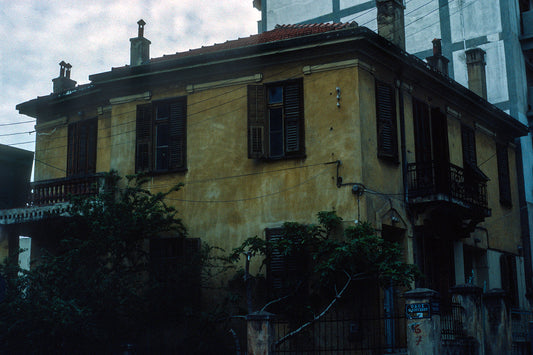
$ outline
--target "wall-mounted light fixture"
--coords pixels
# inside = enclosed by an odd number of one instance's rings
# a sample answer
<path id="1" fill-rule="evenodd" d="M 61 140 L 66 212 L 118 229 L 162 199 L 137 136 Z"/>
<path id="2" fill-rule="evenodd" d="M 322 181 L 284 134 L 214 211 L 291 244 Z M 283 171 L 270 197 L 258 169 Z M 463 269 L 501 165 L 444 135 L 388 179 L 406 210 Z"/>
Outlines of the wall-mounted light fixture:
<path id="1" fill-rule="evenodd" d="M 341 108 L 340 107 L 341 91 L 340 87 L 336 87 L 336 91 L 337 95 L 336 94 L 337 103 L 337 107 Z"/>

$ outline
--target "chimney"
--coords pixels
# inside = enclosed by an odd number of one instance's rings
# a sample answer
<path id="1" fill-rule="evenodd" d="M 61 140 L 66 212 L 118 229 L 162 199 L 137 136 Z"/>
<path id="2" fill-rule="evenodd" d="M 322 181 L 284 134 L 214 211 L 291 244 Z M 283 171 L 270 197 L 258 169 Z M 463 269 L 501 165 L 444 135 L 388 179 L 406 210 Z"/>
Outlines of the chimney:
<path id="1" fill-rule="evenodd" d="M 485 54 L 487 53 L 480 48 L 476 48 L 465 51 L 468 77 L 468 85 L 469 89 L 485 99 L 487 99 L 487 92 L 486 76 L 485 65 L 486 65 L 485 58 Z"/>
<path id="2" fill-rule="evenodd" d="M 376 0 L 377 12 L 378 34 L 398 46 L 403 50 L 405 50 L 405 38 L 404 15 L 404 11 L 405 7 L 402 0 Z"/>
<path id="3" fill-rule="evenodd" d="M 131 42 L 130 51 L 130 66 L 137 66 L 143 64 L 148 63 L 150 58 L 149 49 L 151 43 L 148 39 L 144 38 L 144 26 L 146 23 L 142 19 L 137 22 L 139 26 L 138 29 L 138 36 L 134 38 L 130 38 L 130 44 Z"/>
<path id="4" fill-rule="evenodd" d="M 72 66 L 70 63 L 66 63 L 63 61 L 59 62 L 60 68 L 60 73 L 58 78 L 52 79 L 53 83 L 53 92 L 54 94 L 62 92 L 66 90 L 74 88 L 76 85 L 76 81 L 70 79 L 70 75 Z"/>
<path id="5" fill-rule="evenodd" d="M 427 57 L 426 59 L 429 65 L 436 70 L 444 75 L 448 76 L 448 66 L 449 60 L 442 55 L 441 39 L 435 39 L 432 41 L 433 45 L 433 56 Z"/>

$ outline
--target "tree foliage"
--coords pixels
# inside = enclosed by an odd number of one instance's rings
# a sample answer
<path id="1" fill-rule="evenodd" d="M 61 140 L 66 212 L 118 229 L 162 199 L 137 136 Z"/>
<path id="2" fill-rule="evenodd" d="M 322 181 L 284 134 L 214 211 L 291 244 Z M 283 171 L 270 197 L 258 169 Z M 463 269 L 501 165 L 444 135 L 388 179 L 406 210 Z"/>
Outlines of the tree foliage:
<path id="1" fill-rule="evenodd" d="M 209 252 L 209 247 L 162 270 L 154 270 L 149 255 L 149 241 L 164 235 L 182 239 L 187 236 L 187 232 L 175 209 L 165 203 L 165 196 L 179 189 L 179 185 L 164 193 L 152 193 L 143 187 L 146 180 L 139 176 L 128 177 L 126 187 L 119 188 L 120 177 L 111 172 L 107 177 L 106 189 L 96 196 L 72 199 L 69 216 L 56 220 L 52 225 L 61 226 L 49 234 L 59 234 L 59 242 L 49 248 L 28 271 L 22 271 L 12 263 L 1 266 L 0 272 L 7 280 L 6 299 L 0 303 L 0 352 L 11 353 L 103 353 L 119 351 L 121 344 L 152 341 L 154 352 L 164 337 L 164 329 L 178 329 L 182 337 L 173 348 L 188 352 L 185 344 L 202 344 L 199 337 L 206 332 L 208 319 L 197 310 L 202 269 Z"/>
<path id="2" fill-rule="evenodd" d="M 302 253 L 306 255 L 307 264 L 306 273 L 291 284 L 286 295 L 271 293 L 270 299 L 261 298 L 257 293 L 253 294 L 256 306 L 255 311 L 259 310 L 259 303 L 267 304 L 261 308 L 265 310 L 279 302 L 285 304 L 284 312 L 291 312 L 295 307 L 308 309 L 315 315 L 340 297 L 349 286 L 358 280 L 374 280 L 384 287 L 397 286 L 408 287 L 418 274 L 416 266 L 405 263 L 401 247 L 396 243 L 385 240 L 377 235 L 370 223 L 363 222 L 345 229 L 342 236 L 341 218 L 333 211 L 318 212 L 318 224 L 304 224 L 293 222 L 286 222 L 283 226 L 283 238 L 268 240 L 255 236 L 247 239 L 231 253 L 230 258 L 233 262 L 239 262 L 242 255 L 263 257 L 258 275 L 249 276 L 250 283 L 258 283 L 258 279 L 264 280 L 263 273 L 275 255 L 289 257 Z"/>

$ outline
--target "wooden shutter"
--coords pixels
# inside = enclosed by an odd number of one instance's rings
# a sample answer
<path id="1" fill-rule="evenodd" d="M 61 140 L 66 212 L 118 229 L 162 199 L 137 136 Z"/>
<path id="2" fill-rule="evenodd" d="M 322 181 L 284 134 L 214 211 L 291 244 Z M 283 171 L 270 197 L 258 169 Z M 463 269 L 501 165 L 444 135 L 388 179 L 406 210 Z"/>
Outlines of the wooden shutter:
<path id="1" fill-rule="evenodd" d="M 466 168 L 468 164 L 471 167 L 477 167 L 476 149 L 475 138 L 475 134 L 474 130 L 470 127 L 463 125 L 461 127 L 462 142 L 463 154 L 463 164 Z"/>
<path id="2" fill-rule="evenodd" d="M 277 249 L 270 250 L 270 258 L 267 271 L 267 275 L 269 283 L 271 290 L 275 293 L 282 291 L 284 291 L 286 283 L 287 271 L 287 256 Z M 283 238 L 283 228 L 276 228 L 274 229 L 267 229 L 266 234 L 267 240 L 275 242 Z"/>
<path id="3" fill-rule="evenodd" d="M 186 124 L 187 106 L 186 97 L 170 104 L 170 133 L 169 152 L 170 154 L 169 169 L 183 169 L 186 165 Z"/>
<path id="4" fill-rule="evenodd" d="M 413 98 L 413 117 L 414 123 L 415 145 L 415 154 L 417 163 L 426 163 L 431 162 L 432 158 L 431 139 L 429 107 L 426 103 L 415 98 Z"/>
<path id="5" fill-rule="evenodd" d="M 512 206 L 511 188 L 510 184 L 509 167 L 507 146 L 502 144 L 496 144 L 497 154 L 498 176 L 499 183 L 500 203 L 505 206 Z"/>
<path id="6" fill-rule="evenodd" d="M 76 124 L 70 124 L 68 127 L 68 135 L 67 158 L 67 176 L 72 176 L 75 172 L 75 160 L 74 160 L 76 149 Z"/>
<path id="7" fill-rule="evenodd" d="M 398 152 L 397 133 L 396 116 L 395 95 L 395 91 L 393 87 L 382 82 L 376 80 L 376 102 L 377 124 L 378 153 L 378 157 L 398 161 Z"/>
<path id="8" fill-rule="evenodd" d="M 152 166 L 152 104 L 137 105 L 136 130 L 136 165 L 135 172 L 143 172 L 151 170 Z"/>
<path id="9" fill-rule="evenodd" d="M 248 100 L 248 158 L 253 159 L 266 158 L 265 136 L 266 132 L 266 123 L 265 114 L 266 108 L 264 87 L 261 85 L 249 85 L 247 94 Z"/>
<path id="10" fill-rule="evenodd" d="M 87 122 L 87 131 L 88 135 L 87 142 L 87 173 L 92 174 L 96 172 L 97 143 L 97 133 L 98 119 L 92 119 Z"/>
<path id="11" fill-rule="evenodd" d="M 305 141 L 304 138 L 303 102 L 302 87 L 302 80 L 297 80 L 299 81 L 287 83 L 284 88 L 284 107 L 285 129 L 285 151 L 287 155 L 302 155 L 305 153 L 304 146 Z"/>

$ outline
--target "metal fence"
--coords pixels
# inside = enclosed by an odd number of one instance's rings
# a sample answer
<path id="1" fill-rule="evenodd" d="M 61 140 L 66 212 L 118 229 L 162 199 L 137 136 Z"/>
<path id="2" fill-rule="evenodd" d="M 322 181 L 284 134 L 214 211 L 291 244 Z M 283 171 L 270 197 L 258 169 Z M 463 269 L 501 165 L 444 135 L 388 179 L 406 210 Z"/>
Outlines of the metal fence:
<path id="1" fill-rule="evenodd" d="M 510 314 L 511 325 L 512 339 L 513 342 L 512 347 L 512 351 L 513 355 L 527 355 L 532 354 L 530 334 L 530 323 L 533 322 L 533 311 L 522 310 L 512 308 Z"/>
<path id="2" fill-rule="evenodd" d="M 274 347 L 274 354 L 303 354 L 361 354 L 406 353 L 406 336 L 405 319 L 404 315 L 391 317 L 374 317 L 356 316 L 339 311 L 333 311 L 312 324 L 302 331 Z M 306 322 L 291 322 L 287 320 L 279 319 L 274 322 L 275 337 L 278 341 Z"/>

